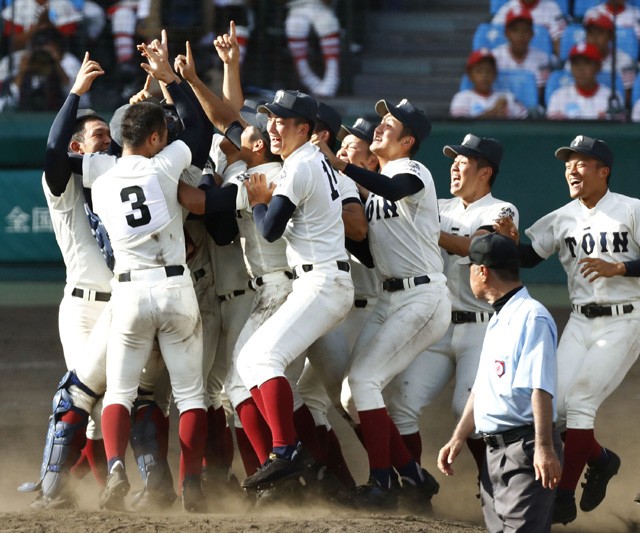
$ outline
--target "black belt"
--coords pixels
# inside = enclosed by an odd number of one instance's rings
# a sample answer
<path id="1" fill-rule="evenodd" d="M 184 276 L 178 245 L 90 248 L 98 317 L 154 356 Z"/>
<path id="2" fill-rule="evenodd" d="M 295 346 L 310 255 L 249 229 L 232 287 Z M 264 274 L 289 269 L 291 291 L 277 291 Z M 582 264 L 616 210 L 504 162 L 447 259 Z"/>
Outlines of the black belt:
<path id="1" fill-rule="evenodd" d="M 170 265 L 164 267 L 165 272 L 167 277 L 179 276 L 183 274 L 185 269 L 183 265 Z M 116 278 L 119 282 L 131 282 L 131 272 L 124 272 L 117 275 Z"/>
<path id="2" fill-rule="evenodd" d="M 206 275 L 206 270 L 203 268 L 201 268 L 194 272 L 193 273 L 194 280 L 197 282 L 200 279 Z"/>
<path id="3" fill-rule="evenodd" d="M 235 298 L 239 296 L 244 295 L 246 291 L 244 290 L 235 290 L 232 292 L 218 297 L 218 298 L 220 302 L 227 301 Z"/>
<path id="4" fill-rule="evenodd" d="M 406 278 L 402 279 L 398 278 L 390 278 L 383 281 L 382 286 L 383 290 L 391 292 L 408 289 L 418 285 L 430 283 L 431 279 L 426 275 L 410 278 Z"/>
<path id="5" fill-rule="evenodd" d="M 500 448 L 519 441 L 534 434 L 535 430 L 533 425 L 526 426 L 522 426 L 499 433 L 493 434 L 482 433 L 482 438 L 487 445 L 492 448 Z"/>
<path id="6" fill-rule="evenodd" d="M 350 272 L 350 264 L 345 261 L 336 261 L 337 266 L 338 270 L 346 272 Z M 295 268 L 300 268 L 304 272 L 311 272 L 314 268 L 314 264 L 302 264 Z M 294 271 L 293 275 L 293 279 L 297 279 L 299 277 L 295 271 Z"/>
<path id="7" fill-rule="evenodd" d="M 368 304 L 368 300 L 366 299 L 355 299 L 354 302 L 354 306 L 357 308 L 365 308 Z"/>
<path id="8" fill-rule="evenodd" d="M 484 322 L 488 322 L 491 317 L 493 313 L 485 312 L 474 312 L 456 311 L 452 311 L 451 316 L 452 323 L 457 324 L 469 323 Z"/>
<path id="9" fill-rule="evenodd" d="M 617 316 L 631 313 L 634 309 L 633 304 L 611 305 L 606 306 L 593 303 L 582 306 L 574 305 L 571 308 L 589 318 L 594 318 L 606 316 Z"/>
<path id="10" fill-rule="evenodd" d="M 259 276 L 251 280 L 248 281 L 249 288 L 254 289 L 254 285 L 258 287 L 261 287 L 265 282 L 262 276 Z M 295 277 L 294 273 L 289 271 L 283 270 L 283 274 L 289 279 L 295 279 Z M 312 267 L 314 265 L 308 265 Z"/>
<path id="11" fill-rule="evenodd" d="M 72 296 L 88 300 L 89 301 L 93 300 L 103 302 L 109 302 L 111 295 L 110 293 L 106 293 L 88 290 L 84 290 L 79 288 L 74 288 L 71 293 Z M 94 298 L 89 297 L 93 291 L 94 295 Z"/>

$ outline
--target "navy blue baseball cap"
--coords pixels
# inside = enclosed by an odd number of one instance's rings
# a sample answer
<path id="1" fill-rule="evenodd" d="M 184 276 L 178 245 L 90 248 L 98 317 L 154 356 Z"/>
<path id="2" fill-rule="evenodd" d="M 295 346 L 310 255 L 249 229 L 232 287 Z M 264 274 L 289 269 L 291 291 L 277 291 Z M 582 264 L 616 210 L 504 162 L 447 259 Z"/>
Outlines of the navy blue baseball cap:
<path id="1" fill-rule="evenodd" d="M 310 122 L 315 123 L 318 107 L 317 101 L 312 97 L 306 94 L 296 90 L 278 90 L 275 95 L 273 102 L 260 105 L 256 110 L 261 113 L 271 113 L 276 116 L 282 118 L 302 118 Z"/>
<path id="2" fill-rule="evenodd" d="M 337 136 L 338 140 L 342 141 L 347 135 L 353 135 L 370 144 L 373 142 L 373 136 L 377 125 L 363 118 L 358 118 L 352 126 L 348 126 L 342 125 Z"/>
<path id="3" fill-rule="evenodd" d="M 342 123 L 342 118 L 339 112 L 331 106 L 322 102 L 319 102 L 315 121 L 320 121 L 325 124 L 327 128 L 333 135 L 337 137 Z M 317 128 L 317 122 L 316 123 Z"/>
<path id="4" fill-rule="evenodd" d="M 516 243 L 508 237 L 497 233 L 491 233 L 480 235 L 473 238 L 470 245 L 468 257 L 472 264 L 483 265 L 489 268 L 498 269 L 509 269 L 519 267 L 520 263 L 518 249 Z"/>
<path id="5" fill-rule="evenodd" d="M 260 113 L 255 108 L 245 105 L 240 109 L 239 113 L 242 119 L 249 125 L 254 127 L 263 133 L 267 134 L 267 126 L 268 120 L 266 114 Z"/>
<path id="6" fill-rule="evenodd" d="M 555 157 L 562 161 L 566 162 L 572 153 L 580 153 L 592 157 L 601 161 L 607 166 L 611 168 L 613 164 L 613 154 L 607 143 L 601 140 L 582 135 L 577 135 L 568 147 L 564 147 L 558 148 L 555 152 Z"/>
<path id="7" fill-rule="evenodd" d="M 78 109 L 76 116 L 76 120 L 80 120 L 85 118 L 88 117 L 94 117 L 97 119 L 103 120 L 97 112 L 92 109 L 88 108 Z"/>
<path id="8" fill-rule="evenodd" d="M 500 164 L 503 153 L 503 148 L 501 143 L 495 139 L 491 138 L 484 138 L 478 137 L 472 134 L 467 134 L 460 145 L 447 145 L 443 147 L 443 152 L 445 156 L 454 159 L 458 155 L 462 155 L 467 157 L 482 158 L 486 159 L 495 169 L 498 169 Z"/>
<path id="9" fill-rule="evenodd" d="M 381 100 L 376 103 L 375 109 L 378 114 L 382 117 L 389 113 L 403 124 L 411 129 L 419 141 L 426 139 L 430 133 L 431 129 L 431 123 L 424 111 L 417 108 L 406 99 L 402 99 L 396 106 L 391 105 L 385 100 Z"/>

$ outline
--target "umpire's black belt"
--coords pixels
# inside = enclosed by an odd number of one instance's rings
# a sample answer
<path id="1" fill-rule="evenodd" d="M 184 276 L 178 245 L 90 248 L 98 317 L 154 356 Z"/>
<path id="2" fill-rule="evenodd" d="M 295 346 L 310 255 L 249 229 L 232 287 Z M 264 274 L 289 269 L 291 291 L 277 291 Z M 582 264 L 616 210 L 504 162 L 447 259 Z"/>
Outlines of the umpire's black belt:
<path id="1" fill-rule="evenodd" d="M 109 293 L 99 292 L 92 290 L 88 289 L 74 288 L 70 294 L 75 297 L 81 298 L 88 301 L 94 301 L 107 302 L 110 300 L 111 294 Z"/>
<path id="2" fill-rule="evenodd" d="M 518 427 L 498 433 L 492 434 L 483 433 L 482 438 L 487 445 L 492 448 L 501 448 L 524 439 L 534 434 L 535 432 L 533 425 L 524 426 Z"/>
<path id="3" fill-rule="evenodd" d="M 452 323 L 456 324 L 471 323 L 479 323 L 488 322 L 493 314 L 488 312 L 478 312 L 456 311 L 452 311 L 451 318 L 452 316 Z"/>
<path id="4" fill-rule="evenodd" d="M 171 265 L 162 267 L 167 277 L 179 276 L 183 274 L 185 270 L 184 266 L 180 265 Z M 117 274 L 116 279 L 120 282 L 130 282 L 132 278 L 131 271 Z M 144 272 L 142 270 L 135 272 Z"/>
<path id="5" fill-rule="evenodd" d="M 401 279 L 402 278 L 389 278 L 383 281 L 382 286 L 383 290 L 391 292 L 409 289 L 422 284 L 426 284 L 430 282 L 430 278 L 426 274 L 421 276 Z"/>
<path id="6" fill-rule="evenodd" d="M 593 303 L 582 306 L 576 305 L 572 305 L 573 310 L 583 315 L 588 318 L 594 318 L 606 316 L 617 316 L 631 313 L 634 309 L 633 304 L 600 305 Z"/>
<path id="7" fill-rule="evenodd" d="M 298 271 L 302 270 L 301 271 L 305 273 L 312 271 L 314 268 L 314 264 L 303 264 L 295 267 L 294 274 L 293 272 L 294 278 L 292 279 L 297 279 L 299 276 Z M 351 267 L 349 263 L 345 261 L 336 261 L 337 269 L 346 272 L 350 272 Z"/>

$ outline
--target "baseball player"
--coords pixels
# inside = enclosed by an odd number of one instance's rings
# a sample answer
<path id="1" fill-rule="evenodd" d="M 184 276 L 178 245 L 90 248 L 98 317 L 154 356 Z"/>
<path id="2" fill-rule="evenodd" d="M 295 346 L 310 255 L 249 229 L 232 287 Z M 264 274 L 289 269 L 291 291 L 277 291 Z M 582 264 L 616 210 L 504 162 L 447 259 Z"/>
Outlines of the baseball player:
<path id="1" fill-rule="evenodd" d="M 469 248 L 471 288 L 475 296 L 491 303 L 495 312 L 486 331 L 478 371 L 462 417 L 449 441 L 438 453 L 438 466 L 445 475 L 453 475 L 452 464 L 463 446 L 464 441 L 474 430 L 481 432 L 487 445 L 486 464 L 482 471 L 481 486 L 482 509 L 488 531 L 526 531 L 547 532 L 551 531 L 551 512 L 555 488 L 561 473 L 561 443 L 559 434 L 553 426 L 556 415 L 555 403 L 556 381 L 556 350 L 557 330 L 551 314 L 538 302 L 532 299 L 520 282 L 518 248 L 506 237 L 495 233 L 474 237 Z"/>
<path id="2" fill-rule="evenodd" d="M 52 125 L 47 145 L 42 183 L 56 237 L 66 268 L 66 283 L 59 309 L 59 331 L 67 370 L 75 369 L 88 354 L 86 348 L 88 338 L 111 296 L 110 280 L 113 276 L 92 233 L 87 215 L 91 210 L 84 194 L 81 176 L 72 173 L 67 151 L 80 154 L 104 151 L 110 146 L 109 126 L 93 112 L 78 114 L 79 99 L 88 92 L 94 80 L 104 73 L 99 64 L 91 60 L 87 52 L 70 93 Z M 99 424 L 100 407 L 93 412 L 87 431 L 87 440 L 83 451 L 99 483 L 104 484 L 106 462 Z M 81 414 L 70 410 L 58 416 L 58 439 L 67 442 L 76 439 L 75 445 L 81 448 L 85 433 L 79 427 L 88 420 Z M 74 504 L 73 494 L 45 487 L 45 494 L 39 503 L 40 506 Z M 59 458 L 67 470 L 77 458 L 73 454 L 65 460 Z"/>
<path id="3" fill-rule="evenodd" d="M 604 141 L 579 134 L 569 146 L 560 148 L 554 153 L 565 165 L 565 176 L 573 201 L 543 217 L 525 231 L 532 244 L 520 245 L 522 266 L 532 266 L 556 253 L 568 277 L 568 288 L 573 310 L 558 346 L 558 389 L 557 398 L 559 427 L 566 430 L 563 473 L 558 487 L 553 523 L 568 523 L 576 518 L 575 490 L 585 465 L 587 469 L 580 504 L 581 511 L 589 512 L 596 508 L 605 497 L 608 482 L 618 471 L 621 461 L 615 453 L 601 446 L 594 436 L 594 421 L 598 407 L 618 386 L 639 355 L 640 342 L 640 200 L 611 192 L 608 185 L 613 165 L 613 153 Z M 509 220 L 501 219 L 496 226 L 498 230 L 517 239 L 517 230 Z"/>
<path id="4" fill-rule="evenodd" d="M 191 146 L 196 147 L 201 133 L 200 118 L 189 97 L 180 86 L 179 79 L 153 49 L 141 44 L 142 51 L 149 61 L 144 70 L 166 84 L 175 102 L 183 101 L 188 114 L 181 116 L 186 127 L 182 136 L 188 143 L 178 140 L 167 146 L 167 129 L 162 108 L 150 103 L 134 104 L 125 112 L 122 125 L 123 155 L 113 168 L 94 181 L 92 192 L 96 212 L 101 214 L 112 241 L 116 264 L 112 306 L 119 311 L 113 313 L 109 334 L 107 358 L 107 390 L 105 394 L 102 423 L 109 467 L 106 487 L 101 497 L 102 506 L 123 497 L 130 489 L 124 467 L 124 456 L 129 429 L 129 414 L 139 383 L 139 376 L 148 356 L 153 340 L 157 336 L 165 363 L 171 378 L 173 394 L 180 413 L 181 466 L 183 470 L 182 498 L 187 511 L 207 510 L 200 482 L 206 423 L 202 374 L 202 330 L 193 284 L 185 263 L 185 248 L 181 209 L 177 201 L 177 184 L 181 173 L 191 162 Z"/>
<path id="5" fill-rule="evenodd" d="M 596 15 L 603 14 L 611 17 L 615 16 L 616 26 L 621 27 L 628 27 L 633 28 L 638 38 L 640 39 L 640 8 L 637 6 L 625 0 L 605 0 L 605 1 L 587 10 L 584 16 L 584 20 Z"/>
<path id="6" fill-rule="evenodd" d="M 575 80 L 574 84 L 559 88 L 551 95 L 546 112 L 547 118 L 555 120 L 580 119 L 602 119 L 611 118 L 609 110 L 609 101 L 611 94 L 611 89 L 599 84 L 596 77 L 601 68 L 602 59 L 599 50 L 595 45 L 587 43 L 581 43 L 574 46 L 571 50 L 569 56 L 572 74 Z M 621 95 L 617 94 L 618 102 L 623 103 Z"/>
<path id="7" fill-rule="evenodd" d="M 318 97 L 333 97 L 337 92 L 340 80 L 339 64 L 340 42 L 340 27 L 339 22 L 328 0 L 287 0 L 288 13 L 285 22 L 285 31 L 287 38 L 289 50 L 293 59 L 300 81 L 313 94 Z M 308 50 L 310 31 L 312 27 L 319 39 L 324 65 L 324 74 L 322 78 L 318 77 L 310 67 L 308 59 Z"/>
<path id="8" fill-rule="evenodd" d="M 453 198 L 438 200 L 441 230 L 440 241 L 447 283 L 452 299 L 451 323 L 444 337 L 424 352 L 392 382 L 385 392 L 389 398 L 389 413 L 414 459 L 420 463 L 422 448 L 418 425 L 422 409 L 436 397 L 455 374 L 455 380 L 452 407 L 457 418 L 461 417 L 476 374 L 484 334 L 493 310 L 489 304 L 475 297 L 469 283 L 469 268 L 468 251 L 472 236 L 479 230 L 493 230 L 493 223 L 503 216 L 512 217 L 517 225 L 518 212 L 512 204 L 493 197 L 490 191 L 497 175 L 502 157 L 502 145 L 496 140 L 467 134 L 460 145 L 448 145 L 443 148 L 443 154 L 452 159 L 450 189 Z M 476 435 L 466 441 L 480 472 L 484 459 L 485 443 Z"/>
<path id="9" fill-rule="evenodd" d="M 285 162 L 277 184 L 267 185 L 265 174 L 253 174 L 245 185 L 256 225 L 264 238 L 273 241 L 284 235 L 287 245 L 286 250 L 287 260 L 296 277 L 290 294 L 284 303 L 249 339 L 238 355 L 238 372 L 270 426 L 273 440 L 273 448 L 268 460 L 258 471 L 243 482 L 243 488 L 255 489 L 301 473 L 307 465 L 306 452 L 297 445 L 297 435 L 294 427 L 292 390 L 284 373 L 286 367 L 298 358 L 310 344 L 344 318 L 351 306 L 353 291 L 344 243 L 344 230 L 341 218 L 341 204 L 335 175 L 320 153 L 309 143 L 317 111 L 317 101 L 300 91 L 277 91 L 273 102 L 259 107 L 257 111 L 268 114 L 268 128 L 272 153 L 279 155 Z"/>
<path id="10" fill-rule="evenodd" d="M 369 460 L 370 476 L 368 483 L 356 490 L 354 497 L 357 504 L 386 507 L 396 505 L 396 493 L 391 490 L 392 466 L 403 478 L 405 495 L 414 494 L 426 501 L 438 490 L 436 481 L 413 460 L 388 414 L 381 391 L 395 376 L 406 368 L 419 353 L 442 337 L 450 321 L 450 302 L 442 269 L 443 265 L 437 242 L 440 233 L 434 184 L 429 172 L 421 163 L 411 160 L 430 131 L 431 123 L 424 113 L 405 100 L 394 106 L 381 99 L 375 109 L 382 119 L 374 134 L 371 150 L 380 160 L 380 173 L 373 173 L 340 160 L 323 147 L 325 154 L 333 166 L 370 191 L 364 208 L 369 222 L 369 241 L 374 262 L 383 279 L 382 293 L 355 345 L 348 380 L 357 413 L 351 416 L 359 421 Z"/>

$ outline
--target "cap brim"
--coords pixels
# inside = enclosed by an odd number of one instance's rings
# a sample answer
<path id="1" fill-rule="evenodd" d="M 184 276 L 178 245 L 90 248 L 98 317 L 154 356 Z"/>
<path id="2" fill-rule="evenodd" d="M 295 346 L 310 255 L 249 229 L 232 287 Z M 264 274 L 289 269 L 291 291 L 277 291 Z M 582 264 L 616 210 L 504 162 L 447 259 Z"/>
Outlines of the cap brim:
<path id="1" fill-rule="evenodd" d="M 555 157 L 561 161 L 566 162 L 570 156 L 574 153 L 580 153 L 588 155 L 592 155 L 585 151 L 577 149 L 570 147 L 561 147 L 555 151 Z"/>
<path id="2" fill-rule="evenodd" d="M 346 136 L 352 135 L 370 144 L 373 140 L 368 138 L 361 132 L 353 128 L 341 124 L 341 127 L 338 133 L 337 138 L 339 141 L 343 141 Z"/>
<path id="3" fill-rule="evenodd" d="M 462 155 L 468 157 L 483 157 L 480 153 L 474 150 L 464 146 L 460 145 L 446 145 L 443 149 L 443 154 L 449 158 L 454 159 L 458 155 Z"/>
<path id="4" fill-rule="evenodd" d="M 386 100 L 380 100 L 376 103 L 375 107 L 375 111 L 380 117 L 384 117 L 387 113 L 391 113 L 393 115 L 391 112 Z"/>
<path id="5" fill-rule="evenodd" d="M 278 117 L 283 118 L 305 118 L 300 115 L 276 103 L 270 103 L 261 105 L 257 109 L 258 113 L 272 114 Z"/>
<path id="6" fill-rule="evenodd" d="M 266 131 L 266 122 L 262 122 L 264 113 L 258 114 L 257 110 L 251 107 L 247 106 L 243 106 L 239 112 L 240 116 L 245 123 L 256 128 L 261 131 Z"/>

